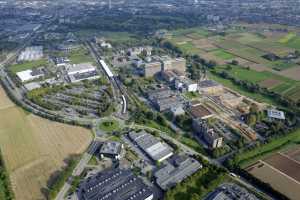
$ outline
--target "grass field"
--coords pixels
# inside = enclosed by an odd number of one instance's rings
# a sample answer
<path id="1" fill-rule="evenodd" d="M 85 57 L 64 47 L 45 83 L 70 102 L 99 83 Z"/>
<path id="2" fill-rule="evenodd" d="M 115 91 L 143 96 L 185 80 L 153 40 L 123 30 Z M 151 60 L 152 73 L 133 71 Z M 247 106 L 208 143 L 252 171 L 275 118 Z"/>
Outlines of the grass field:
<path id="1" fill-rule="evenodd" d="M 87 50 L 82 48 L 79 49 L 75 50 L 74 50 L 70 52 L 68 56 L 69 56 L 69 58 L 73 64 L 76 64 L 90 62 L 94 62 L 94 60 Z"/>
<path id="2" fill-rule="evenodd" d="M 47 65 L 47 61 L 46 59 L 43 59 L 39 60 L 30 62 L 26 62 L 10 66 L 9 69 L 14 73 L 15 73 L 26 70 L 35 68 L 43 66 L 46 66 Z"/>
<path id="3" fill-rule="evenodd" d="M 200 50 L 195 47 L 196 46 L 191 43 L 193 42 L 187 41 L 187 42 L 180 44 L 175 45 L 177 46 L 186 54 L 196 54 L 200 52 Z"/>
<path id="4" fill-rule="evenodd" d="M 60 169 L 64 164 L 64 159 L 71 155 L 82 153 L 87 147 L 91 141 L 92 137 L 89 130 L 49 121 L 25 112 L 11 103 L 1 88 L 0 91 L 0 145 L 5 162 L 9 172 L 16 199 L 28 200 L 37 199 L 44 199 L 41 189 L 46 187 L 47 183 L 51 174 Z"/>
<path id="5" fill-rule="evenodd" d="M 219 49 L 211 52 L 217 57 L 222 59 L 227 60 L 235 58 L 235 56 L 221 49 Z"/>
<path id="6" fill-rule="evenodd" d="M 285 44 L 289 42 L 297 36 L 297 34 L 292 32 L 290 33 L 289 33 L 279 40 L 279 42 Z"/>
<path id="7" fill-rule="evenodd" d="M 101 122 L 99 126 L 100 129 L 107 132 L 115 131 L 119 129 L 119 125 L 118 121 L 114 120 L 106 120 L 102 122 Z"/>

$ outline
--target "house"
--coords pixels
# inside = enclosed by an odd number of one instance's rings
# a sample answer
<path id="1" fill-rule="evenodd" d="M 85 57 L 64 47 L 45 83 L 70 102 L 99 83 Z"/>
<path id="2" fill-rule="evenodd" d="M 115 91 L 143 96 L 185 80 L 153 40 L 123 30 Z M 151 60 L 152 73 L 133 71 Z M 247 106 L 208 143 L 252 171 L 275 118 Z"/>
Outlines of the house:
<path id="1" fill-rule="evenodd" d="M 101 146 L 100 150 L 99 151 L 100 158 L 108 157 L 113 159 L 118 160 L 121 158 L 122 151 L 124 147 L 121 143 L 113 141 L 107 141 L 109 142 L 104 142 Z"/>

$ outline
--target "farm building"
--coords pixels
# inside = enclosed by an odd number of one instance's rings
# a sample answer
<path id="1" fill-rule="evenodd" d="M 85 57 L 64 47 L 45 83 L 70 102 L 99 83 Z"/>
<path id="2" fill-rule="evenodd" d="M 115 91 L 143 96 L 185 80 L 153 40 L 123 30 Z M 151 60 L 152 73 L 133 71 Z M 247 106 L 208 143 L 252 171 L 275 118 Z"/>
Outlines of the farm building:
<path id="1" fill-rule="evenodd" d="M 100 77 L 97 72 L 96 67 L 94 66 L 90 63 L 80 63 L 82 64 L 78 64 L 68 65 L 67 64 L 66 69 L 70 82 L 78 82 L 84 80 L 91 79 L 95 79 Z"/>
<path id="2" fill-rule="evenodd" d="M 143 183 L 142 179 L 139 178 L 133 174 L 130 170 L 113 169 L 111 170 L 106 170 L 99 173 L 87 179 L 80 185 L 79 196 L 79 200 L 129 200 L 127 199 L 134 200 L 150 200 L 154 199 L 153 193 L 149 187 Z"/>
<path id="3" fill-rule="evenodd" d="M 155 177 L 157 183 L 161 189 L 166 190 L 173 186 L 174 186 L 193 174 L 203 167 L 202 166 L 196 159 L 190 158 L 186 156 L 173 156 L 175 157 L 170 160 L 171 161 L 166 163 L 163 167 L 154 173 L 154 177 Z"/>
<path id="4" fill-rule="evenodd" d="M 161 142 L 156 138 L 150 134 L 145 132 L 146 131 L 143 131 L 138 133 L 136 132 L 130 132 L 129 134 L 129 138 L 139 146 L 153 161 L 156 161 L 161 162 L 172 156 L 173 154 L 171 147 L 170 147 L 166 144 Z"/>

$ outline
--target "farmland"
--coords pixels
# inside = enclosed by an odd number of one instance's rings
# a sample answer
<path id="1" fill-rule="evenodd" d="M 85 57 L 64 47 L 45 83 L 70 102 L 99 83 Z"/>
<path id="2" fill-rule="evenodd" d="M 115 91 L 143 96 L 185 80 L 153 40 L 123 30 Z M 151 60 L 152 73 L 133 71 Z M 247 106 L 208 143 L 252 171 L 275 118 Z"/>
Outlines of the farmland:
<path id="1" fill-rule="evenodd" d="M 273 61 L 262 57 L 272 52 L 280 57 L 288 56 L 287 55 L 294 52 L 300 48 L 300 37 L 294 32 L 287 33 L 273 32 L 249 32 L 241 30 L 228 29 L 224 34 L 220 34 L 199 28 L 193 28 L 191 29 L 179 30 L 172 32 L 172 36 L 168 39 L 181 49 L 185 54 L 197 54 L 201 57 L 207 60 L 215 60 L 219 66 L 224 66 L 233 59 L 239 61 L 240 69 L 235 68 L 227 73 L 241 80 L 245 80 L 254 83 L 256 83 L 273 91 L 282 95 L 289 96 L 291 99 L 296 101 L 300 99 L 300 65 L 295 61 L 277 60 Z M 248 71 L 242 67 L 252 69 Z M 291 96 L 290 90 L 294 92 Z"/>
<path id="2" fill-rule="evenodd" d="M 64 164 L 64 160 L 71 155 L 82 153 L 87 147 L 91 141 L 92 137 L 89 130 L 49 121 L 25 112 L 11 103 L 1 88 L 0 89 L 0 144 L 3 157 L 10 175 L 11 180 L 16 199 L 28 200 L 37 199 L 44 199 L 42 192 L 46 187 L 50 177 L 54 172 L 61 169 Z"/>

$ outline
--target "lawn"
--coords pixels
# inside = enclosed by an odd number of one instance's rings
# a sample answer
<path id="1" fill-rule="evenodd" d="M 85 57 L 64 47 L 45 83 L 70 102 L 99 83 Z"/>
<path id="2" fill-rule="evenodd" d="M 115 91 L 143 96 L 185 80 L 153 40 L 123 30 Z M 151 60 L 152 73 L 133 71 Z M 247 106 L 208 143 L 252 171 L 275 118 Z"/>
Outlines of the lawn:
<path id="1" fill-rule="evenodd" d="M 100 129 L 104 131 L 109 132 L 115 131 L 119 129 L 119 125 L 118 121 L 114 120 L 106 120 L 102 122 L 101 122 L 99 126 Z"/>
<path id="2" fill-rule="evenodd" d="M 10 66 L 9 69 L 14 73 L 15 73 L 26 70 L 35 68 L 43 66 L 46 66 L 48 63 L 46 59 L 42 59 L 40 60 L 28 62 L 25 62 L 18 64 Z"/>
<path id="3" fill-rule="evenodd" d="M 75 64 L 90 62 L 94 62 L 94 60 L 87 50 L 83 48 L 75 50 L 74 50 L 70 52 L 68 56 L 72 63 Z"/>
<path id="4" fill-rule="evenodd" d="M 241 166 L 244 167 L 248 166 L 253 163 L 262 158 L 273 153 L 288 147 L 292 145 L 298 144 L 300 141 L 300 129 L 299 129 L 295 131 L 294 132 L 282 137 L 280 137 L 266 144 L 260 146 L 250 151 L 244 153 L 240 153 L 236 158 L 237 163 Z"/>
<path id="5" fill-rule="evenodd" d="M 297 36 L 297 34 L 293 32 L 292 32 L 290 33 L 289 33 L 279 40 L 279 42 L 285 44 L 289 42 Z"/>
<path id="6" fill-rule="evenodd" d="M 227 52 L 221 49 L 219 49 L 211 52 L 217 57 L 222 59 L 227 60 L 235 58 L 235 56 L 230 53 Z"/>

